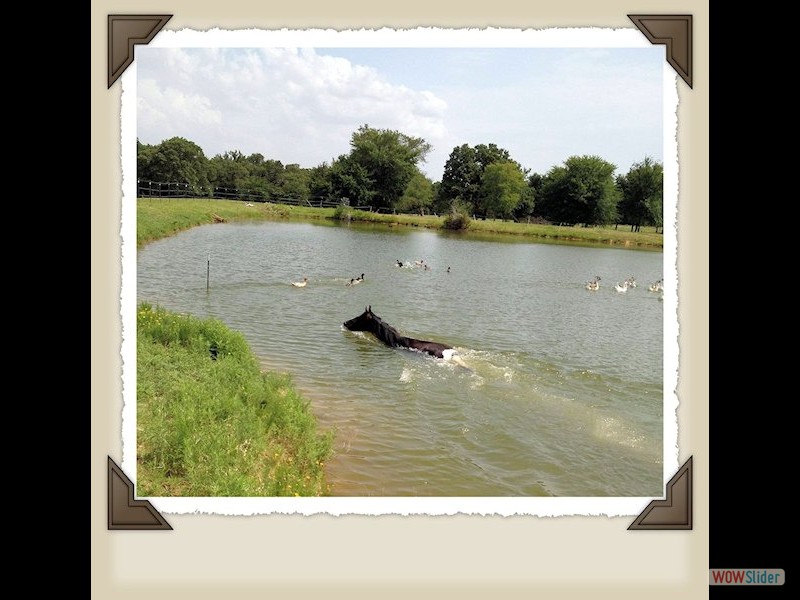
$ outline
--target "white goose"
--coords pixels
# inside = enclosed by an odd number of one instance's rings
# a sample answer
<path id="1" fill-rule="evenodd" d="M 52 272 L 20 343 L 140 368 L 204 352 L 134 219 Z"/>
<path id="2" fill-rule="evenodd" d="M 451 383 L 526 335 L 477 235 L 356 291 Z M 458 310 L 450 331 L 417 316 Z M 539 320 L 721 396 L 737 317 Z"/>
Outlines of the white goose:
<path id="1" fill-rule="evenodd" d="M 307 277 L 304 277 L 302 282 L 292 282 L 291 285 L 295 287 L 304 287 L 307 285 L 308 279 Z"/>
<path id="2" fill-rule="evenodd" d="M 649 285 L 648 290 L 651 292 L 656 292 L 663 291 L 663 281 L 664 280 L 660 279 L 659 280 Z"/>
<path id="3" fill-rule="evenodd" d="M 626 281 L 629 287 L 635 288 L 637 285 L 634 277 L 630 276 Z"/>
<path id="4" fill-rule="evenodd" d="M 626 293 L 629 286 L 629 282 L 626 280 L 621 284 L 617 283 L 614 287 L 617 292 L 622 293 Z"/>
<path id="5" fill-rule="evenodd" d="M 585 286 L 586 289 L 591 291 L 595 291 L 599 290 L 599 281 L 601 280 L 600 276 L 596 276 L 594 279 L 586 283 Z"/>

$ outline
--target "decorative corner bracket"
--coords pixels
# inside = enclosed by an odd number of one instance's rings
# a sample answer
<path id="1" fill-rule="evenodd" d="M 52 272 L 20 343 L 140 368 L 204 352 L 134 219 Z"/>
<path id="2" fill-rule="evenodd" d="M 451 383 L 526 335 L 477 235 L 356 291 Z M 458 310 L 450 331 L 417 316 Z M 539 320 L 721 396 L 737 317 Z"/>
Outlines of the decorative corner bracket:
<path id="1" fill-rule="evenodd" d="M 134 60 L 134 45 L 139 44 L 148 44 L 165 25 L 173 15 L 108 15 L 108 89 L 116 81 Z"/>
<path id="2" fill-rule="evenodd" d="M 692 483 L 692 457 L 690 457 L 666 485 L 666 498 L 662 500 L 653 500 L 628 528 L 628 530 L 692 530 L 692 500 L 693 496 Z"/>
<path id="3" fill-rule="evenodd" d="M 163 517 L 152 505 L 148 500 L 134 500 L 134 485 L 121 468 L 108 456 L 108 530 L 169 530 L 173 529 Z"/>
<path id="4" fill-rule="evenodd" d="M 633 23 L 647 38 L 652 44 L 665 44 L 667 61 L 692 89 L 693 78 L 692 73 L 692 60 L 693 20 L 692 15 L 627 15 Z"/>

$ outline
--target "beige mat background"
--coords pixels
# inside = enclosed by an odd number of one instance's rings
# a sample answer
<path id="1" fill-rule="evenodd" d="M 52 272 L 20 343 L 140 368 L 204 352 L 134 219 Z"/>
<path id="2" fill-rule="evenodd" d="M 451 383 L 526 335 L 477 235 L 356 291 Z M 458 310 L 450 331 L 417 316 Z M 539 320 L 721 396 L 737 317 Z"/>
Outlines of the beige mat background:
<path id="1" fill-rule="evenodd" d="M 563 0 L 546 4 L 513 0 L 474 3 L 410 0 L 391 6 L 358 0 L 275 3 L 252 0 L 183 0 L 131 2 L 111 0 L 91 4 L 92 195 L 91 504 L 92 598 L 169 599 L 323 597 L 327 599 L 436 597 L 441 598 L 532 598 L 536 593 L 548 598 L 691 598 L 708 596 L 708 274 L 708 130 L 709 8 L 707 2 Z M 119 242 L 121 187 L 119 132 L 120 82 L 107 89 L 107 16 L 111 14 L 174 14 L 166 29 L 317 28 L 509 27 L 514 28 L 575 27 L 633 27 L 626 14 L 692 14 L 694 18 L 693 52 L 694 88 L 679 82 L 679 126 L 680 180 L 678 246 L 680 347 L 679 402 L 679 463 L 694 457 L 694 529 L 690 531 L 626 531 L 633 518 L 579 517 L 549 518 L 524 517 L 278 516 L 234 517 L 199 515 L 165 515 L 174 531 L 107 531 L 107 456 L 121 463 L 120 254 Z"/>

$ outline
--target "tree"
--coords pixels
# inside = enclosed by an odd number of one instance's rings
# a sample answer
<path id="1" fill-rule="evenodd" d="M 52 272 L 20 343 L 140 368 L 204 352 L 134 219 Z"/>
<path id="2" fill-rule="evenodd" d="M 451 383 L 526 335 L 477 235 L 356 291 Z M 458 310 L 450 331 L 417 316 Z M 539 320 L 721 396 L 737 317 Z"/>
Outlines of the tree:
<path id="1" fill-rule="evenodd" d="M 220 155 L 216 155 L 209 161 L 208 170 L 208 178 L 212 186 L 216 188 L 222 188 L 232 193 L 245 186 L 245 181 L 250 175 L 250 166 L 239 151 L 233 150 Z"/>
<path id="2" fill-rule="evenodd" d="M 648 156 L 642 162 L 634 163 L 627 174 L 617 178 L 617 185 L 621 192 L 622 199 L 619 204 L 620 221 L 631 225 L 631 231 L 639 231 L 642 225 L 654 225 L 658 227 L 663 226 L 663 165 L 655 162 Z"/>
<path id="3" fill-rule="evenodd" d="M 430 209 L 433 201 L 434 193 L 433 182 L 422 174 L 418 170 L 407 186 L 403 196 L 397 201 L 396 208 L 398 212 L 417 212 L 423 214 Z"/>
<path id="4" fill-rule="evenodd" d="M 309 170 L 309 182 L 308 180 L 309 195 L 314 199 L 320 200 L 321 199 L 326 200 L 331 199 L 333 193 L 331 179 L 331 167 L 325 162 Z"/>
<path id="5" fill-rule="evenodd" d="M 337 200 L 348 199 L 350 206 L 363 206 L 370 205 L 374 194 L 372 181 L 366 169 L 349 155 L 341 155 L 333 164 L 330 169 L 330 182 L 332 196 Z"/>
<path id="6" fill-rule="evenodd" d="M 454 201 L 461 201 L 467 203 L 473 213 L 484 216 L 487 212 L 482 200 L 481 188 L 486 168 L 495 163 L 513 163 L 521 172 L 521 167 L 511 159 L 508 151 L 492 143 L 476 145 L 473 149 L 467 143 L 454 148 L 446 162 L 436 203 L 436 209 L 445 212 Z"/>
<path id="7" fill-rule="evenodd" d="M 147 175 L 150 171 L 150 164 L 152 157 L 156 150 L 155 146 L 146 144 L 142 144 L 137 138 L 137 177 L 140 179 L 150 179 Z"/>
<path id="8" fill-rule="evenodd" d="M 524 176 L 515 162 L 496 162 L 487 166 L 484 171 L 480 191 L 481 203 L 488 217 L 507 219 L 512 217 L 515 210 L 521 201 L 527 186 Z"/>
<path id="9" fill-rule="evenodd" d="M 477 161 L 475 150 L 466 144 L 453 148 L 445 166 L 441 182 L 438 191 L 436 202 L 436 210 L 445 213 L 456 200 L 469 204 L 469 211 L 472 212 L 480 187 L 481 168 Z"/>
<path id="10" fill-rule="evenodd" d="M 432 147 L 422 139 L 409 136 L 398 131 L 371 128 L 367 125 L 362 125 L 352 136 L 349 160 L 358 165 L 367 176 L 372 203 L 380 207 L 393 208 L 405 191 L 406 187 L 417 171 L 417 164 L 423 161 Z"/>
<path id="11" fill-rule="evenodd" d="M 198 193 L 201 188 L 208 187 L 208 162 L 201 148 L 196 144 L 180 137 L 174 137 L 160 143 L 156 146 L 143 166 L 143 171 L 139 175 L 140 179 L 169 183 L 186 183 L 193 192 Z"/>
<path id="12" fill-rule="evenodd" d="M 308 172 L 297 164 L 290 164 L 285 166 L 282 178 L 280 192 L 282 196 L 302 200 L 306 200 L 309 195 L 309 181 L 310 177 Z"/>
<path id="13" fill-rule="evenodd" d="M 530 222 L 530 218 L 534 216 L 536 207 L 536 200 L 540 197 L 543 178 L 539 173 L 529 174 L 526 180 L 526 187 L 523 191 L 520 201 L 514 211 L 513 216 L 516 221 L 526 221 Z"/>
<path id="14" fill-rule="evenodd" d="M 554 222 L 564 223 L 603 224 L 611 223 L 616 219 L 619 194 L 613 175 L 616 166 L 597 156 L 572 156 L 565 161 L 564 166 L 553 167 L 542 180 L 541 198 L 537 201 L 536 214 Z"/>

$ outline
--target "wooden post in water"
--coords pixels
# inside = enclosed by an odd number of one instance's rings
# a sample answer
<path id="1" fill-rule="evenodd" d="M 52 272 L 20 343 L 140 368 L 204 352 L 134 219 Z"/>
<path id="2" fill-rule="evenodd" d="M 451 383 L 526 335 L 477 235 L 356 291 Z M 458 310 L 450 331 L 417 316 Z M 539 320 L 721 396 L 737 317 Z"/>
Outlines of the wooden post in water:
<path id="1" fill-rule="evenodd" d="M 207 293 L 209 292 L 210 272 L 210 255 L 208 255 L 207 262 Z"/>

